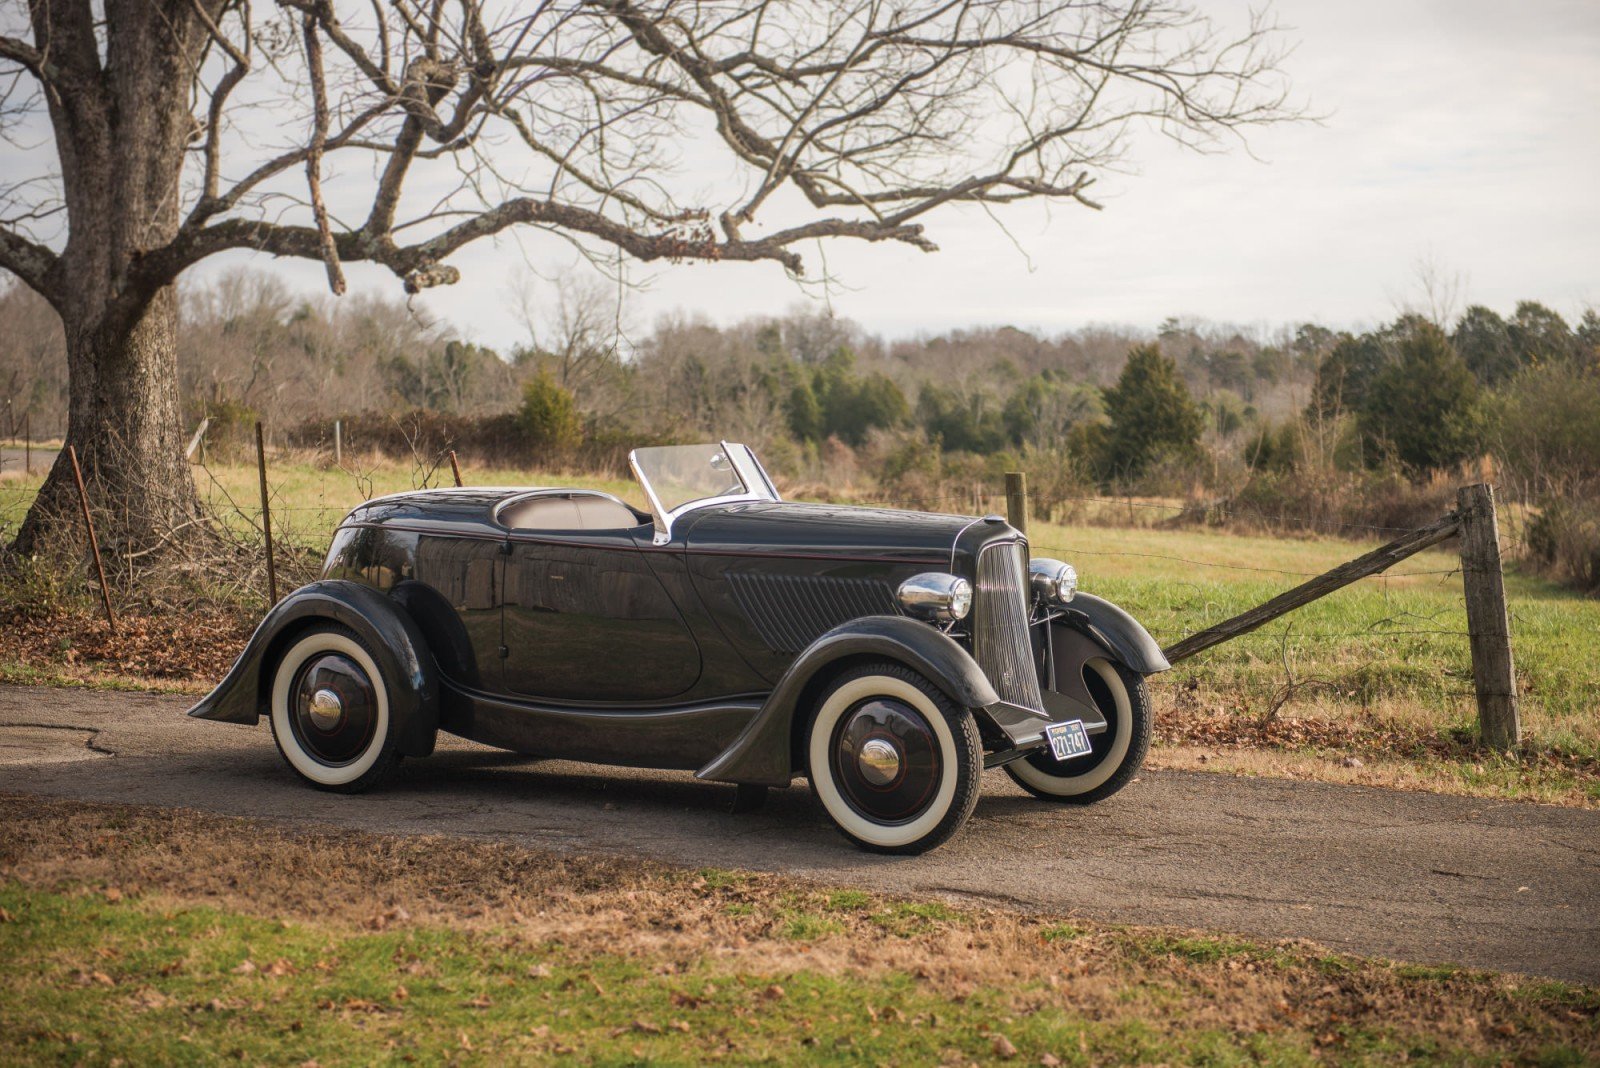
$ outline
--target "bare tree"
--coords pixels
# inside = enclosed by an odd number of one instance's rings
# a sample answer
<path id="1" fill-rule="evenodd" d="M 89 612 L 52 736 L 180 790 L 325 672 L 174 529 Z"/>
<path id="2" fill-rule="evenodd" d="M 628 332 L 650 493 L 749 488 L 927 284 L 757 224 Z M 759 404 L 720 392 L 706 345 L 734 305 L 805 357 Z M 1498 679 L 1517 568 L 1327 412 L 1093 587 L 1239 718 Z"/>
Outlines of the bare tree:
<path id="1" fill-rule="evenodd" d="M 527 333 L 527 344 L 519 349 L 518 362 L 530 362 L 551 373 L 562 387 L 570 392 L 590 419 L 613 420 L 629 406 L 625 386 L 627 371 L 624 354 L 627 326 L 618 288 L 594 278 L 574 274 L 559 278 L 551 288 L 554 299 L 541 303 L 532 276 L 523 275 L 513 288 L 517 316 Z"/>
<path id="2" fill-rule="evenodd" d="M 322 261 L 335 294 L 344 290 L 343 263 L 366 260 L 392 270 L 410 293 L 458 280 L 447 258 L 467 243 L 519 226 L 560 236 L 600 259 L 772 261 L 798 276 L 803 245 L 828 237 L 935 248 L 924 218 L 947 204 L 994 206 L 1034 197 L 1079 201 L 1140 125 L 1204 150 L 1248 126 L 1288 118 L 1276 35 L 1262 19 L 1224 36 L 1183 0 L 854 0 L 838 4 L 743 0 L 550 0 L 492 5 L 476 0 L 279 1 L 265 12 L 245 0 L 5 0 L 0 9 L 0 130 L 20 147 L 42 135 L 54 151 L 36 175 L 8 176 L 0 204 L 0 264 L 49 300 L 64 321 L 71 384 L 69 431 L 99 496 L 128 517 L 127 540 L 150 543 L 198 509 L 189 472 L 182 464 L 174 338 L 179 274 L 210 256 L 237 248 Z M 48 539 L 65 511 L 71 479 L 58 463 L 18 536 L 24 548 Z"/>

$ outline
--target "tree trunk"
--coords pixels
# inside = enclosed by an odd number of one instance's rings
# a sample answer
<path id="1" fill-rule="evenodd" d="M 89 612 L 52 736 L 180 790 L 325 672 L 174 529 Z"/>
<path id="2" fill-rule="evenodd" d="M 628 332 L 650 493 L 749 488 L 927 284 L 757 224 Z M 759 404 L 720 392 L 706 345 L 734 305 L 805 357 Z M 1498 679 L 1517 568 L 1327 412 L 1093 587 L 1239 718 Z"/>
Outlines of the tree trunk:
<path id="1" fill-rule="evenodd" d="M 179 196 L 186 149 L 195 130 L 187 95 L 207 37 L 191 0 L 108 0 L 103 66 L 88 5 L 33 5 L 37 38 L 50 41 L 63 92 L 45 93 L 54 129 L 69 224 L 69 237 L 50 279 L 51 298 L 63 321 L 69 369 L 68 443 L 77 449 L 102 545 L 114 554 L 169 545 L 175 529 L 199 515 L 194 479 L 184 455 L 176 363 L 177 297 L 172 284 L 156 288 L 140 282 L 134 267 L 145 254 L 168 244 L 179 231 Z M 85 544 L 70 462 L 63 451 L 50 472 L 12 547 L 26 553 L 78 550 Z"/>
<path id="2" fill-rule="evenodd" d="M 103 547 L 114 554 L 166 545 L 175 529 L 199 516 L 199 503 L 192 472 L 183 457 L 184 429 L 180 414 L 176 368 L 177 301 L 174 288 L 160 290 L 141 316 L 128 329 L 67 327 L 66 338 L 71 389 L 66 444 L 76 447 Z M 12 547 L 26 553 L 59 549 L 75 551 L 86 547 L 69 458 L 63 449 L 49 473 Z"/>

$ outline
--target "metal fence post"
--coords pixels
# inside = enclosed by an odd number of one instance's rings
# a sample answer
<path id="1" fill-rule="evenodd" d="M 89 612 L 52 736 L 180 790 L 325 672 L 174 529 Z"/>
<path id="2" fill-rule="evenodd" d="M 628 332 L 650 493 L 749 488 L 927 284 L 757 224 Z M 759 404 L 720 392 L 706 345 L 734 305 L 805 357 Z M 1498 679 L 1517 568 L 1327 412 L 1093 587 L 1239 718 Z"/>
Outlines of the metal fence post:
<path id="1" fill-rule="evenodd" d="M 262 528 L 264 533 L 269 599 L 269 607 L 275 606 L 278 602 L 268 486 L 266 472 L 264 434 L 262 422 L 256 421 L 255 428 L 259 482 L 262 511 Z"/>
<path id="2" fill-rule="evenodd" d="M 67 450 L 74 476 L 90 543 L 99 584 L 102 603 L 107 620 L 109 633 L 116 634 L 116 624 L 109 596 L 109 592 L 93 522 L 85 485 L 75 446 L 68 443 Z"/>
<path id="3" fill-rule="evenodd" d="M 1028 527 L 1028 499 L 1025 472 L 1010 472 L 1005 475 L 1005 486 L 1008 523 L 1026 536 Z"/>
<path id="4" fill-rule="evenodd" d="M 1504 751 L 1520 744 L 1520 721 L 1508 613 L 1504 587 L 1497 518 L 1492 487 L 1486 483 L 1462 487 L 1458 493 L 1458 510 L 1461 520 L 1460 554 L 1481 739 L 1485 745 Z"/>

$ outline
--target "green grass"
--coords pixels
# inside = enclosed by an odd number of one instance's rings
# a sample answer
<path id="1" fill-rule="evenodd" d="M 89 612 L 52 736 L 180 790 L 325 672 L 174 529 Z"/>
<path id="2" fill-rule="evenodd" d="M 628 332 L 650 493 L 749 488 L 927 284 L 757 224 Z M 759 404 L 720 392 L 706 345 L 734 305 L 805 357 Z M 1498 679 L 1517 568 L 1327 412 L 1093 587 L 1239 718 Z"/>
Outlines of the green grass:
<path id="1" fill-rule="evenodd" d="M 156 901 L 109 904 L 97 893 L 26 892 L 15 883 L 0 885 L 0 905 L 10 922 L 0 923 L 0 1022 L 10 1063 L 208 1064 L 223 1061 L 338 1064 L 539 1062 L 570 1057 L 588 1064 L 699 1064 L 723 1058 L 740 1063 L 928 1064 L 994 1058 L 1001 1033 L 1020 1064 L 1037 1064 L 1046 1053 L 1065 1064 L 1125 1063 L 1302 1064 L 1418 1059 L 1452 1064 L 1498 1063 L 1498 1053 L 1458 1047 L 1404 1021 L 1364 1025 L 1336 1024 L 1332 1033 L 1292 1027 L 1240 1034 L 1218 1018 L 1185 1023 L 1181 1010 L 1197 993 L 1178 980 L 1130 988 L 1129 1003 L 1173 1007 L 1172 1016 L 1089 1018 L 1039 992 L 981 986 L 960 997 L 945 996 L 901 973 L 861 976 L 800 969 L 765 976 L 696 968 L 664 977 L 650 960 L 617 956 L 592 947 L 522 943 L 512 931 L 460 931 L 437 926 L 367 932 L 250 916 L 211 906 Z M 1172 940 L 1173 952 L 1202 964 L 1218 960 L 1202 938 Z M 1541 1063 L 1579 1063 L 1581 1051 L 1556 1043 L 1537 1051 Z M 1449 979 L 1449 969 L 1414 969 L 1407 977 L 1421 983 Z"/>
<path id="2" fill-rule="evenodd" d="M 1040 930 L 1040 936 L 1046 943 L 1070 942 L 1085 933 L 1084 929 L 1069 923 L 1056 923 L 1043 926 Z"/>
<path id="3" fill-rule="evenodd" d="M 1193 685 L 1225 706 L 1247 714 L 1263 714 L 1285 685 L 1285 657 L 1296 681 L 1315 681 L 1306 697 L 1356 716 L 1369 712 L 1427 724 L 1438 730 L 1471 732 L 1476 716 L 1462 587 L 1455 555 L 1432 549 L 1404 561 L 1389 574 L 1368 579 L 1327 596 L 1255 632 L 1202 653 L 1162 680 L 1163 687 Z M 1164 645 L 1244 610 L 1379 544 L 1338 539 L 1284 539 L 1202 531 L 1163 531 L 1038 524 L 1031 533 L 1036 554 L 1060 556 L 1076 565 L 1082 588 L 1120 603 L 1142 621 Z M 1593 654 L 1600 627 L 1600 603 L 1514 570 L 1506 577 L 1516 663 L 1523 694 L 1524 726 L 1537 744 L 1600 758 L 1600 658 Z"/>

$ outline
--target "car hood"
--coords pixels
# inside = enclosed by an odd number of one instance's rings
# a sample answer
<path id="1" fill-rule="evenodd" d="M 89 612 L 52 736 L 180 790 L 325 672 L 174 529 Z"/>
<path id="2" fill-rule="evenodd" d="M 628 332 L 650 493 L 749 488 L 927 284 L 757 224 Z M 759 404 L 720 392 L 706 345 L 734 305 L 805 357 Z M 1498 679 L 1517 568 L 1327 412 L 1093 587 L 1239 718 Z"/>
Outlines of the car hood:
<path id="1" fill-rule="evenodd" d="M 942 570 L 952 567 L 952 555 L 967 556 L 987 542 L 1021 536 L 998 517 L 986 518 L 829 504 L 786 502 L 751 502 L 707 507 L 690 513 L 681 519 L 677 530 L 690 552 L 857 558 L 924 563 Z"/>

